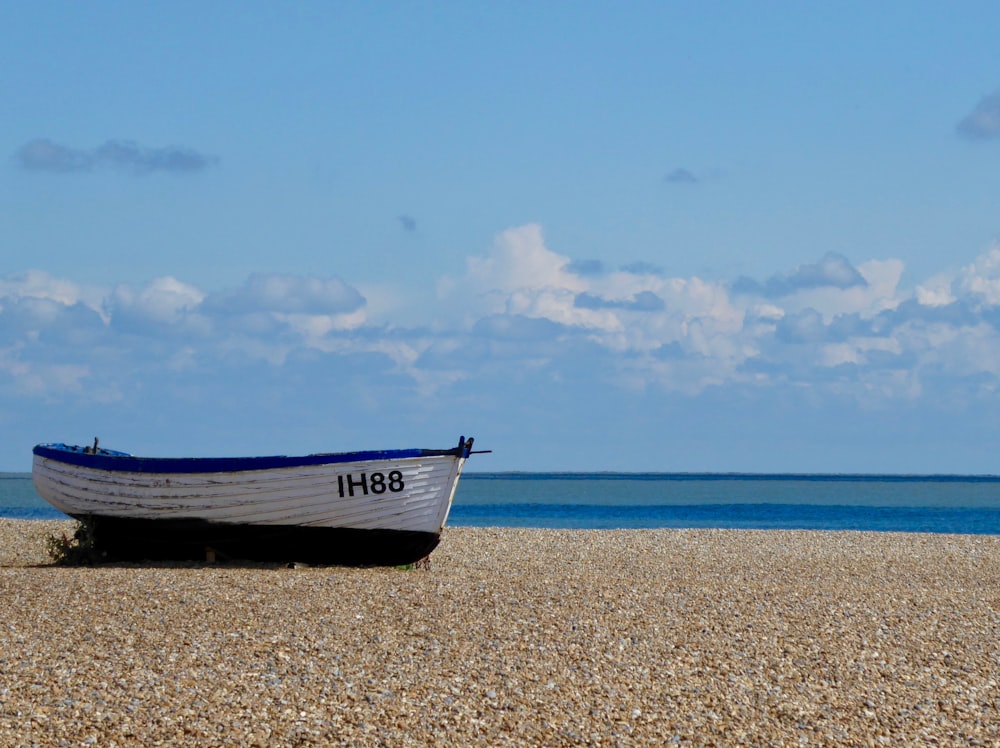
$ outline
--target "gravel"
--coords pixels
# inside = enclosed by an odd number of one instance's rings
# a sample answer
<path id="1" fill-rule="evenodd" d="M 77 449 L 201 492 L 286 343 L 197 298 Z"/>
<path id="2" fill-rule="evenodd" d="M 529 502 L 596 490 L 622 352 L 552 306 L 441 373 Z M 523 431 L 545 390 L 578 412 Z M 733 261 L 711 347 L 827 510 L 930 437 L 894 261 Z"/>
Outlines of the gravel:
<path id="1" fill-rule="evenodd" d="M 319 746 L 804 745 L 1000 745 L 1000 537 L 888 533 L 685 530 L 570 531 L 449 527 L 426 569 L 312 567 L 251 564 L 135 564 L 76 568 L 51 566 L 45 550 L 46 533 L 72 532 L 73 522 L 0 520 L 0 746 Z"/>

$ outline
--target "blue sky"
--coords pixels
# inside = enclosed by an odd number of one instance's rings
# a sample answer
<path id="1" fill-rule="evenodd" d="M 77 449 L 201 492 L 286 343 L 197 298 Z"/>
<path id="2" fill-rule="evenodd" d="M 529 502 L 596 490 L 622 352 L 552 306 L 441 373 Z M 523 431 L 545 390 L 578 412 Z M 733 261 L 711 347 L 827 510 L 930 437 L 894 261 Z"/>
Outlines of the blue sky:
<path id="1" fill-rule="evenodd" d="M 995 39 L 1000 11 L 993 3 L 353 3 L 4 3 L 0 39 L 0 470 L 28 470 L 34 442 L 100 440 L 109 447 L 156 455 L 258 454 L 448 445 L 464 432 L 495 451 L 472 469 L 995 473 L 1000 399 L 1000 86 Z"/>

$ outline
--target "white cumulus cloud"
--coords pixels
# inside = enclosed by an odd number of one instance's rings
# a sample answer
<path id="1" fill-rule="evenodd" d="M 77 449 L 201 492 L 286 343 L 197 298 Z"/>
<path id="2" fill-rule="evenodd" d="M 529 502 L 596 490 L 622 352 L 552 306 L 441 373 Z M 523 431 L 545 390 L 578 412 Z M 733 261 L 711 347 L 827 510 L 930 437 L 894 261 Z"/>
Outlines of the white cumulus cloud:
<path id="1" fill-rule="evenodd" d="M 172 387 L 172 377 L 237 378 L 249 362 L 275 370 L 275 378 L 291 387 L 301 372 L 329 366 L 330 376 L 365 388 L 405 386 L 422 400 L 478 382 L 517 382 L 529 377 L 599 391 L 665 391 L 691 396 L 716 388 L 793 388 L 826 396 L 865 399 L 945 397 L 1000 388 L 1000 248 L 993 247 L 958 271 L 939 273 L 908 290 L 901 287 L 904 265 L 896 259 L 873 259 L 855 265 L 841 255 L 827 255 L 763 279 L 706 280 L 698 277 L 671 277 L 666 269 L 638 263 L 613 271 L 548 248 L 540 227 L 533 224 L 504 231 L 482 252 L 470 256 L 463 274 L 442 278 L 425 324 L 381 301 L 380 320 L 371 321 L 365 296 L 344 280 L 282 274 L 254 274 L 239 286 L 209 292 L 190 281 L 167 275 L 144 284 L 91 288 L 39 271 L 0 278 L 0 372 L 7 390 L 29 397 L 91 398 L 99 390 L 124 400 L 142 389 Z"/>

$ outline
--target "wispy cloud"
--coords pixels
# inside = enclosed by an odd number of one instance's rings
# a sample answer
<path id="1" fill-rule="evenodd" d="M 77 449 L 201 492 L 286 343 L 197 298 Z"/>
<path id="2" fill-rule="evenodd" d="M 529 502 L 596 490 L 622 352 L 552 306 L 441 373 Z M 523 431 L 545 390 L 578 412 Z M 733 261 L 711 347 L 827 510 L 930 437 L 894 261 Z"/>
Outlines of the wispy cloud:
<path id="1" fill-rule="evenodd" d="M 660 311 L 666 306 L 662 298 L 650 291 L 642 291 L 627 299 L 607 299 L 587 293 L 578 294 L 574 300 L 574 305 L 581 308 L 590 309 L 616 309 L 640 312 L 653 312 Z"/>
<path id="2" fill-rule="evenodd" d="M 982 140 L 1000 137 L 1000 90 L 984 97 L 977 105 L 972 112 L 959 121 L 956 127 L 959 134 L 971 139 Z"/>
<path id="3" fill-rule="evenodd" d="M 697 184 L 700 180 L 694 173 L 686 168 L 679 167 L 672 170 L 664 176 L 664 182 L 672 184 Z"/>
<path id="4" fill-rule="evenodd" d="M 159 172 L 180 173 L 193 173 L 203 171 L 218 164 L 219 158 L 200 153 L 192 148 L 173 146 L 154 148 L 144 147 L 131 141 L 111 140 L 93 149 L 79 149 L 56 143 L 48 139 L 40 138 L 24 144 L 14 153 L 14 160 L 23 170 L 63 174 L 88 172 L 100 169 L 114 169 L 137 175 Z"/>

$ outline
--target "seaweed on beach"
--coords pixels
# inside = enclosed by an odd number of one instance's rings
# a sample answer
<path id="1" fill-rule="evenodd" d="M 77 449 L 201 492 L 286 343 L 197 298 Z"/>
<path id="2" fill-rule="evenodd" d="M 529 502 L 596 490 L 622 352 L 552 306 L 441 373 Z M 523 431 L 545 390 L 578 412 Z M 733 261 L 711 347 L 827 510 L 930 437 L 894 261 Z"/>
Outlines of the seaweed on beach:
<path id="1" fill-rule="evenodd" d="M 66 532 L 50 532 L 45 537 L 46 552 L 55 565 L 68 566 L 90 566 L 104 560 L 96 545 L 93 522 L 85 520 L 78 520 L 73 535 L 69 536 Z"/>

